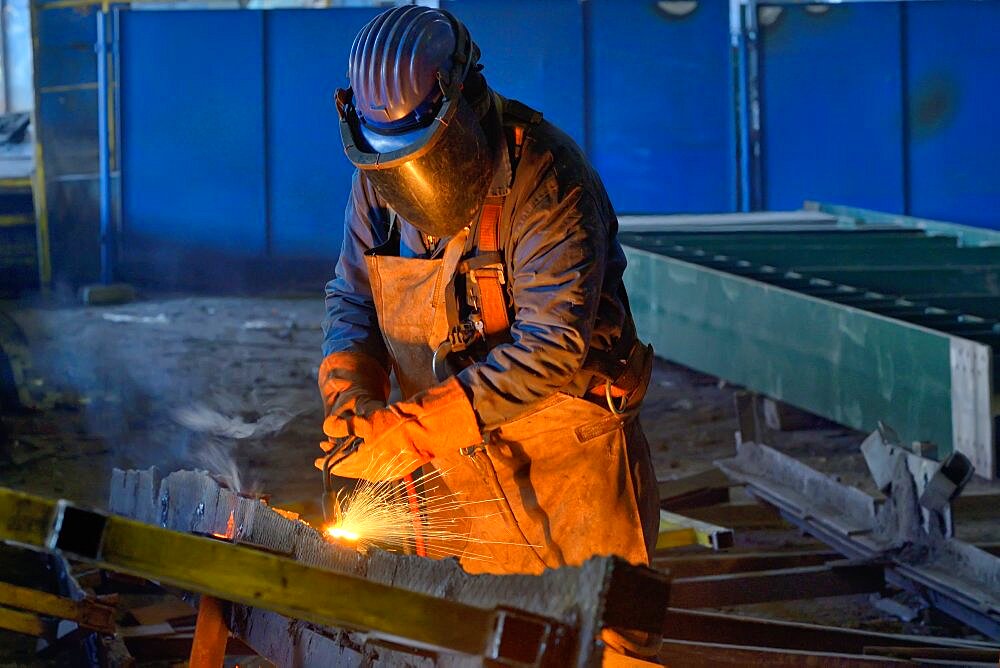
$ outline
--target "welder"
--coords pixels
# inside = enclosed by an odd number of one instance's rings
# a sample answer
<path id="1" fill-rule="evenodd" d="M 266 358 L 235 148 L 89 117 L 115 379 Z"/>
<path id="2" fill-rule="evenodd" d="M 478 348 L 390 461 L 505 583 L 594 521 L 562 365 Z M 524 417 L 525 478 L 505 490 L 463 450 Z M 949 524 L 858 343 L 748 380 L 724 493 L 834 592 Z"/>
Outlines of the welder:
<path id="1" fill-rule="evenodd" d="M 622 280 L 625 258 L 617 240 L 617 219 L 599 176 L 576 144 L 538 112 L 493 90 L 485 81 L 478 48 L 464 25 L 447 11 L 407 5 L 381 13 L 360 31 L 352 46 L 348 66 L 349 88 L 336 92 L 339 129 L 346 154 L 355 167 L 337 273 L 327 286 L 323 360 L 318 378 L 326 409 L 324 431 L 334 443 L 349 436 L 361 445 L 333 466 L 334 475 L 367 479 L 398 478 L 421 467 L 443 473 L 422 495 L 456 500 L 449 526 L 473 547 L 441 543 L 436 553 L 455 554 L 468 572 L 537 573 L 546 568 L 580 564 L 592 555 L 617 554 L 635 563 L 647 563 L 656 536 L 658 501 L 648 445 L 637 417 L 652 365 L 652 350 L 638 340 Z M 397 380 L 398 400 L 390 401 L 390 374 Z"/>

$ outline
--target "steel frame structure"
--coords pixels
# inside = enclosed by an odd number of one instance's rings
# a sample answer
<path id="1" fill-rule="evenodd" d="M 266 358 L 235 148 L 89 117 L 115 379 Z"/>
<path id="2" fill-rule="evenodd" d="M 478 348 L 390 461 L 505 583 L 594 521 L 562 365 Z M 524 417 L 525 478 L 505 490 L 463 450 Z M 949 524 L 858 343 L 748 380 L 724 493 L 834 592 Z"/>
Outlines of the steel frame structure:
<path id="1" fill-rule="evenodd" d="M 956 449 L 971 459 L 979 475 L 992 480 L 1000 473 L 1000 448 L 996 442 L 995 397 L 1000 391 L 1000 292 L 993 287 L 1000 274 L 1000 232 L 831 204 L 808 202 L 805 211 L 698 216 L 621 217 L 621 238 L 630 267 L 625 276 L 639 333 L 665 357 L 848 426 L 869 432 L 882 420 L 901 428 L 905 440 L 936 443 L 942 456 Z"/>

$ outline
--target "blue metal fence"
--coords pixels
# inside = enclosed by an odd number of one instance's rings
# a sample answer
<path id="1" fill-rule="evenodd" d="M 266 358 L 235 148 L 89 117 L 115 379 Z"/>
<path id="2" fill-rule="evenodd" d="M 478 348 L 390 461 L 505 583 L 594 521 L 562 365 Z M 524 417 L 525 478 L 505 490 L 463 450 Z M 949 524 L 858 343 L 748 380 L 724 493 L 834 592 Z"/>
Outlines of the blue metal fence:
<path id="1" fill-rule="evenodd" d="M 1000 2 L 918 3 L 906 6 L 907 100 L 908 142 L 909 208 L 915 215 L 948 220 L 1000 229 L 1000 91 Z"/>
<path id="2" fill-rule="evenodd" d="M 330 95 L 343 81 L 350 38 L 375 9 L 121 12 L 122 245 L 125 277 L 153 282 L 187 271 L 224 273 L 216 259 L 237 262 L 253 274 L 287 263 L 328 273 L 336 255 L 350 170 L 338 143 Z M 945 0 L 915 3 L 852 3 L 817 14 L 788 4 L 760 31 L 761 193 L 767 207 L 791 207 L 813 198 L 988 226 L 1000 225 L 992 212 L 1000 208 L 1000 182 L 994 157 L 1000 152 L 1000 137 L 992 120 L 998 109 L 1000 3 Z M 623 213 L 733 211 L 745 174 L 738 172 L 733 88 L 734 64 L 724 0 L 701 0 L 690 14 L 651 0 L 444 1 L 468 24 L 482 48 L 488 79 L 501 91 L 537 107 L 584 145 L 602 175 L 615 205 Z M 77 283 L 97 277 L 96 98 L 93 45 L 94 9 L 44 9 L 37 10 L 39 118 L 48 171 L 55 274 Z"/>
<path id="3" fill-rule="evenodd" d="M 762 106 L 763 208 L 779 209 L 796 208 L 806 199 L 853 203 L 857 206 L 903 213 L 903 158 L 900 5 L 895 3 L 855 4 L 830 7 L 823 15 L 810 12 L 804 7 L 784 7 L 772 22 L 761 23 L 761 88 Z"/>

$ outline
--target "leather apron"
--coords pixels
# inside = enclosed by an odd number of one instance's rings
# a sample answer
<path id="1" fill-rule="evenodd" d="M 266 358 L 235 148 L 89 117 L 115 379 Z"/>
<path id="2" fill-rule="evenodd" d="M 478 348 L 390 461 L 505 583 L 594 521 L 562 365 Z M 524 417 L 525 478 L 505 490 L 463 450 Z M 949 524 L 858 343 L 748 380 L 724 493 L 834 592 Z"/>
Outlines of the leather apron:
<path id="1" fill-rule="evenodd" d="M 469 573 L 539 573 L 547 567 L 578 565 L 593 555 L 616 554 L 636 564 L 646 564 L 656 538 L 659 517 L 656 484 L 647 444 L 635 412 L 618 415 L 591 401 L 557 392 L 517 417 L 484 434 L 484 442 L 476 446 L 438 444 L 443 453 L 424 467 L 423 495 L 428 515 L 425 537 L 429 556 L 455 556 Z M 436 259 L 405 258 L 380 254 L 380 247 L 365 254 L 380 327 L 405 399 L 437 383 L 432 368 L 433 352 L 449 333 L 446 293 L 465 250 L 469 232 L 467 228 L 451 239 Z"/>

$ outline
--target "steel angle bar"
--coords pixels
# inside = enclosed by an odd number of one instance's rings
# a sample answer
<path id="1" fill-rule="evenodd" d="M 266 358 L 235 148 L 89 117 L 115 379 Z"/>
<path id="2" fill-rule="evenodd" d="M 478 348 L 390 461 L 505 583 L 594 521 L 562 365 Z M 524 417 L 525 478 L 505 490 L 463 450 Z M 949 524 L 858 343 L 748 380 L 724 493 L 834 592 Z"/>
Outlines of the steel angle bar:
<path id="1" fill-rule="evenodd" d="M 855 207 L 811 201 L 805 201 L 804 206 L 806 210 L 817 211 L 850 219 L 862 225 L 897 225 L 923 231 L 929 234 L 951 236 L 957 238 L 959 246 L 1000 246 L 1000 231 L 984 228 L 916 217 L 893 214 Z M 941 0 L 925 0 L 929 1 L 943 1 Z"/>
<path id="2" fill-rule="evenodd" d="M 875 499 L 855 488 L 843 485 L 803 464 L 764 445 L 746 442 L 739 445 L 737 456 L 717 463 L 731 478 L 745 483 L 753 494 L 777 507 L 789 521 L 850 558 L 887 561 L 886 578 L 892 584 L 923 595 L 935 607 L 994 639 L 1000 639 L 1000 559 L 983 550 L 955 539 L 914 534 L 912 528 L 914 521 L 898 513 L 892 499 L 876 507 Z M 908 493 L 893 486 L 900 503 L 905 503 Z"/>
<path id="3" fill-rule="evenodd" d="M 862 654 L 868 646 L 964 648 L 1000 652 L 1000 645 L 994 643 L 956 638 L 895 634 L 855 629 L 850 629 L 798 622 L 757 618 L 748 616 L 710 611 L 684 610 L 671 607 L 664 622 L 664 635 L 668 638 L 698 642 L 718 642 L 729 644 L 855 654 Z"/>
<path id="4" fill-rule="evenodd" d="M 683 511 L 686 516 L 697 520 L 738 530 L 771 530 L 792 529 L 791 525 L 784 521 L 779 512 L 764 504 L 756 503 L 726 503 L 710 506 L 687 509 Z"/>
<path id="5" fill-rule="evenodd" d="M 719 666 L 729 666 L 740 667 L 757 665 L 780 666 L 834 666 L 838 668 L 892 668 L 903 665 L 912 665 L 908 661 L 886 657 L 877 657 L 810 651 L 777 649 L 752 646 L 728 645 L 716 642 L 691 642 L 665 638 L 659 656 L 670 667 Z"/>
<path id="6" fill-rule="evenodd" d="M 828 550 L 806 550 L 804 551 L 750 552 L 746 553 L 730 552 L 719 554 L 689 554 L 677 556 L 654 557 L 652 563 L 654 567 L 668 570 L 672 578 L 686 578 L 749 572 L 810 566 L 818 566 L 838 559 L 838 554 Z"/>
<path id="7" fill-rule="evenodd" d="M 881 592 L 885 585 L 883 570 L 880 565 L 868 563 L 834 562 L 824 565 L 672 579 L 669 605 L 676 608 L 715 608 L 727 606 Z"/>
<path id="8" fill-rule="evenodd" d="M 504 661 L 515 659 L 531 665 L 568 665 L 574 642 L 571 629 L 550 620 L 505 609 L 488 610 L 401 589 L 320 568 L 307 566 L 294 560 L 247 547 L 170 530 L 10 490 L 0 488 L 0 539 L 34 549 L 59 553 L 113 571 L 155 580 L 167 585 L 265 609 L 320 624 L 360 630 L 411 646 L 432 648 Z"/>
<path id="9" fill-rule="evenodd" d="M 782 226 L 792 228 L 802 225 L 815 225 L 819 224 L 836 226 L 842 217 L 813 210 L 768 211 L 708 214 L 638 215 L 619 216 L 619 228 L 622 232 L 665 231 L 694 228 L 698 230 L 710 231 L 715 229 L 724 230 L 731 226 L 769 228 Z"/>
<path id="10" fill-rule="evenodd" d="M 675 511 L 729 502 L 729 489 L 732 485 L 727 476 L 715 467 L 698 473 L 679 478 L 659 480 L 657 482 L 661 507 L 666 510 Z"/>
<path id="11" fill-rule="evenodd" d="M 714 248 L 714 252 L 726 254 L 755 263 L 776 265 L 805 273 L 817 273 L 839 269 L 857 270 L 861 268 L 895 270 L 902 268 L 927 269 L 938 269 L 942 267 L 961 267 L 965 270 L 986 267 L 996 267 L 1000 262 L 1000 248 L 990 247 L 927 246 L 921 243 L 911 248 L 904 242 L 891 249 L 865 247 L 857 248 L 800 248 L 795 245 L 763 247 L 759 246 L 742 247 L 736 243 L 731 247 L 719 245 Z"/>
<path id="12" fill-rule="evenodd" d="M 921 660 L 962 665 L 983 664 L 993 666 L 998 664 L 998 657 L 1000 650 L 996 649 L 926 647 L 922 648 L 883 646 L 866 647 L 865 654 L 873 656 L 884 656 L 912 661 Z"/>

